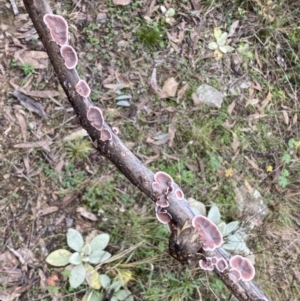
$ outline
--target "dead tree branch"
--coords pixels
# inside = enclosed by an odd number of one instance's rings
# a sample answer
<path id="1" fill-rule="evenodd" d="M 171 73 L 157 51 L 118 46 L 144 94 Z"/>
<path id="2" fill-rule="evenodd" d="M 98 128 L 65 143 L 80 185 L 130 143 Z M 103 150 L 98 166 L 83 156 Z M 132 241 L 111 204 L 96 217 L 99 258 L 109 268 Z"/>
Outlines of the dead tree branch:
<path id="1" fill-rule="evenodd" d="M 84 99 L 75 91 L 75 86 L 80 79 L 75 69 L 70 70 L 65 67 L 63 59 L 60 54 L 59 46 L 51 40 L 50 32 L 48 30 L 43 21 L 43 16 L 47 13 L 53 13 L 46 0 L 23 0 L 26 8 L 52 63 L 56 74 L 83 128 L 86 129 L 100 154 L 110 160 L 129 180 L 134 185 L 145 194 L 154 201 L 156 201 L 153 193 L 151 184 L 154 180 L 154 173 L 147 169 L 143 164 L 131 151 L 127 149 L 119 138 L 113 134 L 112 140 L 103 142 L 99 140 L 99 132 L 90 123 L 87 119 L 87 110 L 92 104 L 91 99 Z M 201 245 L 194 240 L 195 232 L 190 223 L 194 216 L 188 204 L 185 200 L 179 202 L 175 197 L 171 197 L 169 201 L 170 206 L 166 209 L 171 214 L 173 222 L 173 229 L 170 241 L 170 252 L 173 257 L 184 263 L 196 261 L 197 257 L 196 253 L 201 249 Z M 233 283 L 226 272 L 222 273 L 215 269 L 214 271 L 236 297 L 240 301 L 267 301 L 269 300 L 252 281 L 247 282 L 241 281 Z M 224 257 L 228 262 L 228 255 L 219 247 L 216 251 L 202 252 L 205 256 L 209 256 Z M 106 123 L 105 128 L 110 128 Z M 175 183 L 175 189 L 179 187 Z"/>

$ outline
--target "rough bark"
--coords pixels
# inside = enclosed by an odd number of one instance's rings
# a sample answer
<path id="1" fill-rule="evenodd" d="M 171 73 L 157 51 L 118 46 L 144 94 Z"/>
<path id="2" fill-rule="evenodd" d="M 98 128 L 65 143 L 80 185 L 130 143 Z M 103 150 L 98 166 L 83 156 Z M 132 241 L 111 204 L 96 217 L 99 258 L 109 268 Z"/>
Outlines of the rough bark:
<path id="1" fill-rule="evenodd" d="M 83 99 L 75 90 L 75 85 L 79 81 L 79 77 L 75 69 L 69 70 L 65 67 L 59 50 L 59 46 L 51 40 L 50 33 L 43 21 L 43 16 L 47 13 L 53 13 L 46 0 L 23 0 L 24 4 L 46 50 L 54 68 L 56 74 L 77 116 L 82 127 L 86 129 L 100 154 L 108 159 L 126 176 L 129 181 L 155 202 L 155 197 L 152 191 L 151 184 L 154 180 L 154 174 L 128 149 L 117 136 L 113 134 L 112 141 L 107 141 L 103 142 L 99 140 L 99 133 L 95 128 L 91 126 L 86 116 L 88 108 L 94 103 L 89 99 Z M 194 230 L 191 226 L 191 221 L 194 216 L 186 200 L 179 201 L 171 197 L 169 201 L 170 205 L 167 209 L 172 217 L 172 234 L 170 238 L 170 254 L 175 258 L 183 263 L 195 263 L 199 258 L 198 252 L 201 248 L 201 244 L 195 238 L 195 234 Z M 236 284 L 231 281 L 226 272 L 224 273 L 219 272 L 215 269 L 214 271 L 239 301 L 256 301 L 269 300 L 252 281 L 246 282 L 240 281 Z M 201 250 L 203 255 L 208 256 L 224 257 L 228 262 L 228 256 L 221 247 L 212 252 L 205 252 Z M 105 128 L 110 129 L 106 123 Z M 179 185 L 175 184 L 175 190 Z"/>

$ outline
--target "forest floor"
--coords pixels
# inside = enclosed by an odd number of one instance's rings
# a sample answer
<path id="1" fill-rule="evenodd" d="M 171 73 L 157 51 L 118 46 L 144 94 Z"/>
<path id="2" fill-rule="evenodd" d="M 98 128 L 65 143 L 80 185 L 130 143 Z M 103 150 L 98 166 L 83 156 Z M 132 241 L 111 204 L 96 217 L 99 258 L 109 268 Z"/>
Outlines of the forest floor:
<path id="1" fill-rule="evenodd" d="M 247 245 L 255 262 L 256 274 L 254 281 L 272 301 L 299 301 L 300 295 L 300 134 L 299 130 L 300 92 L 300 9 L 297 1 L 235 0 L 132 1 L 127 5 L 117 5 L 110 1 L 51 1 L 50 5 L 55 13 L 63 16 L 69 23 L 70 43 L 77 51 L 79 58 L 78 73 L 90 84 L 93 102 L 103 109 L 107 122 L 120 130 L 119 136 L 129 149 L 154 172 L 161 170 L 169 173 L 182 188 L 186 197 L 203 202 L 208 209 L 215 203 L 218 207 L 225 223 L 235 220 L 249 224 L 249 216 L 242 205 L 253 203 L 252 209 L 263 207 L 267 216 L 259 215 L 248 232 Z M 183 266 L 168 255 L 168 229 L 156 221 L 153 203 L 135 187 L 105 158 L 99 157 L 79 123 L 55 75 L 50 62 L 21 1 L 15 1 L 20 13 L 15 16 L 9 1 L 0 0 L 0 199 L 0 300 L 81 300 L 88 289 L 87 284 L 72 290 L 62 268 L 54 268 L 45 262 L 47 255 L 56 249 L 67 248 L 66 235 L 68 228 L 75 228 L 85 236 L 96 230 L 111 235 L 107 249 L 112 255 L 120 254 L 118 260 L 101 266 L 101 273 L 113 278 L 126 275 L 125 289 L 131 292 L 135 300 L 234 300 L 226 287 L 214 274 Z M 222 93 L 224 97 L 221 109 L 198 103 L 194 93 L 201 84 L 208 84 Z M 224 32 L 229 34 L 217 46 L 218 50 L 210 50 L 213 41 Z M 33 100 L 31 104 L 20 102 L 16 90 L 23 92 Z"/>

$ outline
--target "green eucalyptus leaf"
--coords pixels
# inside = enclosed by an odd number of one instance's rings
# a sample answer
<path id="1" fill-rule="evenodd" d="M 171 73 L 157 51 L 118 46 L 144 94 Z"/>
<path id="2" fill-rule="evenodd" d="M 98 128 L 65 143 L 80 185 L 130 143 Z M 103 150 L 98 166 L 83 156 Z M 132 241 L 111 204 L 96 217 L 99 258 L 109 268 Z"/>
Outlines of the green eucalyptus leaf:
<path id="1" fill-rule="evenodd" d="M 222 30 L 221 32 L 220 28 L 214 28 L 214 36 L 217 42 L 218 40 L 222 34 Z"/>
<path id="2" fill-rule="evenodd" d="M 218 225 L 219 224 L 221 219 L 221 215 L 219 209 L 216 205 L 213 205 L 209 211 L 208 214 L 207 218 L 211 221 L 216 225 Z"/>
<path id="3" fill-rule="evenodd" d="M 173 17 L 175 14 L 176 13 L 174 8 L 169 8 L 165 15 L 167 17 Z"/>
<path id="4" fill-rule="evenodd" d="M 224 46 L 226 44 L 227 36 L 228 34 L 225 32 L 224 31 L 218 39 L 215 40 L 217 40 L 217 44 L 220 46 Z"/>
<path id="5" fill-rule="evenodd" d="M 100 276 L 99 274 L 100 284 L 101 284 L 103 288 L 107 289 L 110 285 L 111 281 L 109 277 L 107 275 L 103 274 L 101 274 Z"/>
<path id="6" fill-rule="evenodd" d="M 70 251 L 63 249 L 59 249 L 52 252 L 47 256 L 46 261 L 47 263 L 57 267 L 61 267 L 66 265 L 69 263 L 69 259 L 72 254 Z"/>
<path id="7" fill-rule="evenodd" d="M 225 46 L 220 46 L 219 48 L 222 53 L 229 53 L 234 51 L 235 49 L 232 47 L 228 45 L 223 45 Z"/>
<path id="8" fill-rule="evenodd" d="M 69 280 L 70 285 L 72 288 L 76 288 L 80 286 L 84 281 L 85 279 L 86 271 L 83 265 L 84 264 L 80 264 L 78 265 L 77 265 L 72 268 Z"/>
<path id="9" fill-rule="evenodd" d="M 86 275 L 85 278 L 87 282 L 90 287 L 97 290 L 101 288 L 101 286 L 98 272 L 90 265 L 89 264 L 85 264 L 84 266 L 86 271 Z"/>
<path id="10" fill-rule="evenodd" d="M 89 262 L 93 264 L 97 264 L 103 262 L 111 257 L 111 254 L 105 251 L 101 250 L 97 251 L 94 251 L 89 257 Z"/>
<path id="11" fill-rule="evenodd" d="M 83 301 L 98 301 L 103 300 L 104 296 L 104 293 L 101 293 L 97 291 L 93 290 L 88 292 L 87 292 L 83 298 Z"/>
<path id="12" fill-rule="evenodd" d="M 119 290 L 122 286 L 122 285 L 121 281 L 117 280 L 118 281 L 115 281 L 111 284 L 109 288 L 114 290 L 115 292 Z"/>
<path id="13" fill-rule="evenodd" d="M 187 200 L 190 205 L 192 210 L 195 215 L 201 215 L 206 216 L 206 209 L 205 205 L 201 202 L 196 200 L 193 198 L 188 198 L 188 200 Z"/>
<path id="14" fill-rule="evenodd" d="M 86 255 L 90 255 L 92 251 L 91 246 L 90 244 L 85 244 L 81 251 L 82 252 Z"/>
<path id="15" fill-rule="evenodd" d="M 109 300 L 112 301 L 118 301 L 118 299 L 114 296 Z"/>
<path id="16" fill-rule="evenodd" d="M 224 222 L 222 222 L 218 224 L 218 227 L 222 235 L 225 236 L 225 234 L 224 234 L 226 230 L 226 223 Z"/>
<path id="17" fill-rule="evenodd" d="M 128 300 L 127 297 L 131 295 L 131 293 L 127 291 L 122 289 L 123 290 L 119 290 L 113 295 L 119 300 L 126 300 L 124 299 Z"/>
<path id="18" fill-rule="evenodd" d="M 238 252 L 239 250 L 243 250 L 247 248 L 246 244 L 239 236 L 235 235 L 230 235 L 226 243 L 222 245 L 222 248 L 228 251 L 233 251 Z"/>
<path id="19" fill-rule="evenodd" d="M 98 235 L 92 239 L 91 244 L 90 242 L 92 252 L 105 249 L 107 246 L 109 242 L 110 237 L 109 234 L 105 233 Z"/>
<path id="20" fill-rule="evenodd" d="M 78 252 L 80 252 L 84 244 L 84 242 L 81 234 L 76 230 L 72 228 L 69 228 L 67 234 L 67 243 L 70 248 Z"/>
<path id="21" fill-rule="evenodd" d="M 211 50 L 215 50 L 219 47 L 217 43 L 215 42 L 211 42 L 208 44 L 208 48 Z"/>
<path id="22" fill-rule="evenodd" d="M 77 252 L 76 252 L 72 254 L 69 259 L 69 262 L 74 265 L 78 265 L 81 264 L 82 260 L 80 254 Z"/>
<path id="23" fill-rule="evenodd" d="M 226 225 L 226 229 L 224 233 L 224 236 L 228 235 L 233 232 L 237 230 L 239 226 L 239 222 L 238 221 L 235 221 L 231 222 Z"/>

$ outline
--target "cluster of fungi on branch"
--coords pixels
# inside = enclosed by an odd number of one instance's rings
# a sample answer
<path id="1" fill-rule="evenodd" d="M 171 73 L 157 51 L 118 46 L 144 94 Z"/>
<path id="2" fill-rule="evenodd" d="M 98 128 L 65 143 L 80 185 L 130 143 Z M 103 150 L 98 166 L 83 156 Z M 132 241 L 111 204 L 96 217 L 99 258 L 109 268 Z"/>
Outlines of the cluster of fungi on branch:
<path id="1" fill-rule="evenodd" d="M 71 69 L 76 68 L 78 61 L 78 57 L 76 52 L 72 46 L 68 45 L 68 25 L 66 21 L 63 17 L 53 14 L 45 14 L 43 20 L 50 32 L 52 39 L 60 47 L 60 53 L 64 61 L 66 68 Z M 104 141 L 108 141 L 112 140 L 112 134 L 109 129 L 104 127 L 104 119 L 103 114 L 100 108 L 94 106 L 90 106 L 87 112 L 87 118 L 90 122 L 93 127 L 100 132 L 100 140 Z M 84 80 L 80 79 L 75 87 L 77 93 L 84 98 L 88 98 L 91 92 L 90 88 Z M 118 129 L 114 127 L 113 131 L 116 135 L 118 133 Z"/>
<path id="2" fill-rule="evenodd" d="M 172 217 L 166 208 L 169 206 L 169 198 L 172 193 L 174 193 L 178 201 L 184 199 L 184 193 L 179 189 L 174 189 L 174 183 L 172 177 L 165 172 L 159 171 L 154 176 L 154 181 L 152 184 L 152 189 L 156 199 L 156 205 L 155 210 L 157 219 L 162 223 L 168 225 L 170 231 L 172 231 Z M 236 284 L 239 280 L 248 281 L 253 279 L 255 275 L 255 270 L 252 264 L 248 259 L 239 255 L 235 255 L 230 258 L 229 264 L 224 258 L 210 257 L 206 257 L 204 261 L 202 258 L 199 262 L 200 269 L 213 271 L 215 267 L 219 272 L 228 272 L 230 279 Z M 217 226 L 206 217 L 201 215 L 196 215 L 192 221 L 192 225 L 198 235 L 198 239 L 202 244 L 202 249 L 205 251 L 213 251 L 217 248 L 221 247 L 224 241 L 221 233 Z"/>
<path id="3" fill-rule="evenodd" d="M 162 223 L 168 225 L 170 231 L 172 231 L 172 216 L 167 210 L 169 203 L 170 194 L 174 194 L 178 201 L 185 199 L 182 190 L 174 188 L 174 182 L 171 176 L 164 172 L 160 171 L 154 175 L 154 181 L 152 184 L 152 189 L 156 199 L 156 205 L 155 210 L 157 219 Z M 252 264 L 248 259 L 239 255 L 235 255 L 230 258 L 229 264 L 224 258 L 208 257 L 199 261 L 199 266 L 204 270 L 214 270 L 214 268 L 221 272 L 228 272 L 229 277 L 235 284 L 241 280 L 248 281 L 252 280 L 255 275 L 255 270 Z M 64 61 L 66 68 L 71 69 L 76 68 L 78 61 L 77 53 L 72 46 L 68 45 L 68 25 L 65 19 L 60 16 L 52 14 L 45 14 L 43 20 L 50 32 L 52 39 L 60 47 L 60 53 Z M 198 215 L 193 218 L 192 225 L 195 229 L 204 251 L 213 251 L 218 248 L 223 244 L 223 237 L 217 226 L 204 216 Z M 100 108 L 94 106 L 90 106 L 87 111 L 87 118 L 92 126 L 100 133 L 100 140 L 104 141 L 108 141 L 112 140 L 112 134 L 109 128 L 105 126 L 103 114 Z M 91 92 L 90 88 L 86 82 L 80 79 L 75 87 L 77 93 L 84 98 L 88 98 Z M 117 135 L 119 130 L 113 126 L 112 132 Z"/>

